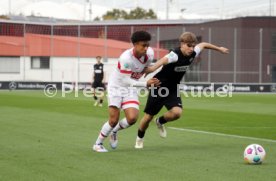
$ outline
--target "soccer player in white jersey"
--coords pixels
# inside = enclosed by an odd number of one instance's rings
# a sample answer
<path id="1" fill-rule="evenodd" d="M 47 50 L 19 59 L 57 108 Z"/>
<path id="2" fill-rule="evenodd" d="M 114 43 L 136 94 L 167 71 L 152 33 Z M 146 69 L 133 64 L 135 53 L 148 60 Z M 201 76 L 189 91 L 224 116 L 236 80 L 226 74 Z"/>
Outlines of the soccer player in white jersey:
<path id="1" fill-rule="evenodd" d="M 107 122 L 103 125 L 101 129 L 98 137 L 92 149 L 97 152 L 106 152 L 108 151 L 103 145 L 105 138 L 110 135 L 110 144 L 113 149 L 117 146 L 117 136 L 116 134 L 118 130 L 127 128 L 132 125 L 137 121 L 139 113 L 139 102 L 136 87 L 142 86 L 147 87 L 152 86 L 159 86 L 160 84 L 159 80 L 155 78 L 151 78 L 146 82 L 138 82 L 139 79 L 144 73 L 145 68 L 152 62 L 154 55 L 153 49 L 149 47 L 149 41 L 151 40 L 151 36 L 148 32 L 142 31 L 137 31 L 132 34 L 131 39 L 133 47 L 123 52 L 120 57 L 117 66 L 111 75 L 109 80 L 107 89 L 108 93 L 108 102 L 109 106 L 108 110 L 109 114 L 109 118 Z M 121 108 L 125 114 L 125 118 L 119 121 L 120 113 Z M 110 134 L 113 129 L 112 135 Z"/>

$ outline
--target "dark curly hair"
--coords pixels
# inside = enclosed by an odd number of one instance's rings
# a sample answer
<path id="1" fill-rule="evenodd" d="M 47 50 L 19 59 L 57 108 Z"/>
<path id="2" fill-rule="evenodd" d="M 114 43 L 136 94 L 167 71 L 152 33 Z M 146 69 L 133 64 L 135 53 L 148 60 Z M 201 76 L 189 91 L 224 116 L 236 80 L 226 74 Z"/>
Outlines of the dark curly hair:
<path id="1" fill-rule="evenodd" d="M 149 41 L 151 40 L 151 36 L 148 32 L 144 31 L 137 31 L 133 33 L 131 37 L 131 40 L 133 44 L 140 41 Z"/>

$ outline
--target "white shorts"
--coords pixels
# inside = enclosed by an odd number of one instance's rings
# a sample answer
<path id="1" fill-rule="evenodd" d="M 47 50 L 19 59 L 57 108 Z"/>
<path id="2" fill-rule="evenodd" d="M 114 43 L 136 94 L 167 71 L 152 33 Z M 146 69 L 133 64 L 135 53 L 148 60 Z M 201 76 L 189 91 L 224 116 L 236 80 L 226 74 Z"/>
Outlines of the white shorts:
<path id="1" fill-rule="evenodd" d="M 108 90 L 107 88 L 108 94 L 108 105 L 110 106 L 114 106 L 121 109 L 126 109 L 131 107 L 139 110 L 139 101 L 137 91 L 137 89 L 133 87 L 126 87 L 112 86 L 108 86 Z"/>

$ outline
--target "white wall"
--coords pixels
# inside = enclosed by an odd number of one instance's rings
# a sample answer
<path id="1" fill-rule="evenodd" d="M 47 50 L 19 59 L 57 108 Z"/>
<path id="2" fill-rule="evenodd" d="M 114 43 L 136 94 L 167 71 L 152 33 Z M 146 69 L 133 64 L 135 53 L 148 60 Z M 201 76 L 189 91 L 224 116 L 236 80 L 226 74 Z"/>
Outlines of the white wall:
<path id="1" fill-rule="evenodd" d="M 50 62 L 50 69 L 31 69 L 31 57 L 20 57 L 20 73 L 0 73 L 0 81 L 30 81 L 53 82 L 62 82 L 60 81 L 68 82 L 77 82 L 75 81 L 84 82 L 91 82 L 93 73 L 93 66 L 96 62 L 96 58 L 83 58 L 77 59 L 79 58 L 65 57 L 51 57 Z M 113 59 L 109 58 L 107 62 L 103 62 L 104 66 L 104 70 L 106 75 L 106 82 L 111 72 L 117 65 L 117 58 Z"/>
<path id="2" fill-rule="evenodd" d="M 79 80 L 83 81 L 84 82 L 92 82 L 93 72 L 93 66 L 96 62 L 96 60 L 94 58 L 91 62 L 91 59 L 81 59 L 79 63 L 80 74 L 79 75 Z M 117 66 L 117 59 L 108 59 L 108 62 L 102 62 L 104 65 L 105 81 L 106 83 L 108 79 L 110 75 L 110 74 Z"/>
<path id="3" fill-rule="evenodd" d="M 28 57 L 20 57 L 20 73 L 0 73 L 0 81 L 22 81 L 24 78 L 24 72 L 23 74 L 24 70 L 25 62 L 29 61 L 30 63 L 30 58 Z"/>
<path id="4" fill-rule="evenodd" d="M 23 68 L 23 72 L 25 72 L 25 80 L 28 81 L 40 81 L 42 80 L 46 82 L 51 81 L 51 70 L 49 69 L 32 69 L 31 66 L 31 59 L 30 57 L 26 57 L 25 60 L 25 64 L 23 59 L 23 65 L 26 65 Z"/>
<path id="5" fill-rule="evenodd" d="M 78 72 L 77 66 L 78 58 L 66 57 L 52 57 L 51 60 L 52 79 L 53 82 L 63 82 L 61 81 L 68 82 L 75 82 L 77 77 L 77 70 Z"/>

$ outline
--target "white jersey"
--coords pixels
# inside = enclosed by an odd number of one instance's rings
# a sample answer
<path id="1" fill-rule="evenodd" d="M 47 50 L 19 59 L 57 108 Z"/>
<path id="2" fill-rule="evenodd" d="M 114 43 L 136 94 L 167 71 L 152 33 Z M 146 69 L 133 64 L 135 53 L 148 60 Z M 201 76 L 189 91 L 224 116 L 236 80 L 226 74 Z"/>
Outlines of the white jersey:
<path id="1" fill-rule="evenodd" d="M 110 76 L 108 83 L 108 86 L 130 87 L 133 81 L 137 81 L 142 77 L 144 68 L 149 66 L 152 61 L 154 57 L 154 52 L 152 48 L 148 47 L 146 55 L 141 57 L 142 58 L 137 58 L 134 53 L 133 48 L 129 49 L 128 49 L 122 53 L 119 59 L 117 66 Z"/>
<path id="2" fill-rule="evenodd" d="M 108 83 L 108 102 L 109 106 L 115 106 L 119 108 L 126 109 L 131 107 L 134 108 L 139 109 L 139 100 L 136 88 L 131 86 L 138 86 L 140 82 L 138 81 L 143 74 L 143 71 L 145 67 L 149 66 L 152 61 L 154 56 L 154 52 L 152 48 L 148 47 L 146 55 L 139 58 L 134 54 L 133 48 L 127 50 L 122 53 L 119 59 L 117 66 L 110 76 Z M 141 85 L 146 86 L 146 83 L 142 83 Z"/>

